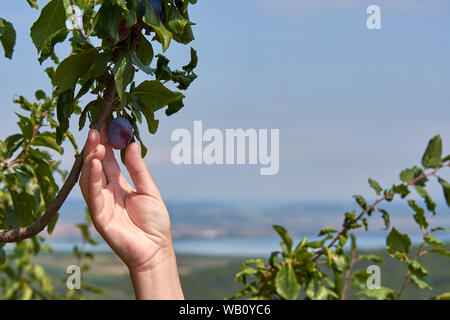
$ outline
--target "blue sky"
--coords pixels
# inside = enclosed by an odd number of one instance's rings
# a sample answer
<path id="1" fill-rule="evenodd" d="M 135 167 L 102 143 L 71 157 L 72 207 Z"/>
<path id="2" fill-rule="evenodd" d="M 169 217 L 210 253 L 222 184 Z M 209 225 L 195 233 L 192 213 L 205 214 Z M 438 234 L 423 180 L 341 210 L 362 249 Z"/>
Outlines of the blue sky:
<path id="1" fill-rule="evenodd" d="M 418 163 L 429 138 L 440 132 L 447 154 L 450 149 L 449 103 L 450 99 L 450 39 L 447 33 L 450 28 L 450 2 L 443 0 L 371 0 L 258 0 L 238 1 L 200 0 L 191 10 L 191 19 L 198 24 L 193 28 L 197 39 L 191 44 L 199 53 L 198 79 L 187 92 L 186 108 L 168 119 L 161 111 L 159 132 L 153 136 L 145 133 L 144 138 L 151 152 L 147 162 L 164 197 L 169 200 L 215 200 L 288 201 L 348 199 L 355 193 L 372 195 L 366 183 L 369 175 L 385 186 L 397 182 L 400 170 Z M 174 166 L 170 160 L 170 152 L 175 143 L 170 141 L 171 132 L 177 128 L 193 129 L 193 120 L 202 120 L 204 128 L 255 128 L 280 129 L 280 172 L 274 176 L 259 176 L 259 166 Z M 13 61 L 0 58 L 0 102 L 3 112 L 0 122 L 0 138 L 16 132 L 13 98 L 15 94 L 22 94 L 31 99 L 35 90 L 50 87 L 42 70 L 48 65 L 39 66 L 36 51 L 29 37 L 29 28 L 37 18 L 37 11 L 29 8 L 25 1 L 2 1 L 0 15 L 14 23 L 18 36 Z M 382 30 L 369 31 L 366 27 L 366 9 L 371 3 L 381 6 Z M 184 65 L 188 59 L 188 49 L 175 44 L 166 54 L 175 65 Z M 63 160 L 64 167 L 70 167 L 73 157 L 73 151 L 68 145 Z M 61 59 L 69 53 L 68 46 L 58 46 L 58 52 Z M 80 142 L 85 138 L 86 132 L 75 134 Z M 76 189 L 71 198 L 80 198 L 80 191 Z M 441 191 L 436 187 L 433 192 L 441 198 Z M 48 1 L 38 1 L 41 6 Z M 84 98 L 82 105 L 90 101 Z"/>

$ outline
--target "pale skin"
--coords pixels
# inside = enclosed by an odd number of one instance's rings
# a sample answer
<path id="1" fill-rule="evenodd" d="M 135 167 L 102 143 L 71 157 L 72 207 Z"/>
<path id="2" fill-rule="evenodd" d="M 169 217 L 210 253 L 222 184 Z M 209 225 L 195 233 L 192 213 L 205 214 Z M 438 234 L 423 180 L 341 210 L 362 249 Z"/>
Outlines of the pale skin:
<path id="1" fill-rule="evenodd" d="M 169 215 L 161 196 L 140 154 L 139 147 L 134 141 L 127 147 L 125 155 L 125 164 L 133 183 L 134 189 L 125 179 L 109 145 L 105 127 L 100 131 L 90 129 L 85 147 L 85 158 L 80 181 L 80 187 L 89 209 L 93 223 L 96 229 L 112 249 L 128 267 L 137 299 L 168 300 L 184 298 L 179 278 L 175 255 L 172 243 Z"/>

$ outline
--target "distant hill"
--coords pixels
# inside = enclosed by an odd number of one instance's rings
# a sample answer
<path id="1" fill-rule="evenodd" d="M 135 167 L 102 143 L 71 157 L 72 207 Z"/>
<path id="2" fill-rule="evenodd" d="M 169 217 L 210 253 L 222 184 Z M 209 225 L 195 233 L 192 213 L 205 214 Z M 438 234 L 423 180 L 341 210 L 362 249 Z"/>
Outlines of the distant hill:
<path id="1" fill-rule="evenodd" d="M 168 202 L 167 206 L 172 220 L 174 238 L 207 238 L 230 237 L 258 237 L 273 236 L 274 234 L 270 227 L 274 224 L 284 225 L 292 235 L 314 234 L 324 227 L 341 227 L 344 212 L 359 209 L 354 202 L 311 202 L 304 201 L 270 205 L 263 205 L 256 203 L 251 204 L 208 202 Z M 83 219 L 85 205 L 83 201 L 71 201 L 66 202 L 61 210 L 60 220 L 54 232 L 54 237 L 68 238 L 72 237 L 77 238 L 78 232 L 73 227 L 73 223 Z M 380 206 L 391 212 L 391 223 L 404 232 L 415 233 L 419 231 L 412 217 L 412 211 L 405 203 L 394 202 Z M 438 214 L 434 217 L 428 216 L 430 224 L 450 227 L 450 211 L 445 204 L 438 204 Z M 379 213 L 374 213 L 370 220 L 370 231 L 379 232 L 383 230 L 383 222 Z"/>

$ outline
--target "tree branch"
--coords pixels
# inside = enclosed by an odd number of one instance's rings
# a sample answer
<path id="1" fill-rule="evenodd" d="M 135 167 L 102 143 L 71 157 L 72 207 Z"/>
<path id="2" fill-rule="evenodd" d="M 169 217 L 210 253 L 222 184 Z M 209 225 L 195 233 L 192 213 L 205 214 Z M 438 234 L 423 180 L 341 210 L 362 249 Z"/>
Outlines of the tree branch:
<path id="1" fill-rule="evenodd" d="M 445 167 L 450 167 L 450 161 L 445 163 L 428 173 L 423 172 L 418 176 L 409 182 L 403 185 L 410 186 L 415 186 L 418 181 L 431 176 L 435 176 L 437 172 L 441 169 Z M 355 218 L 354 222 L 358 222 L 360 220 L 370 211 L 375 210 L 378 204 L 383 201 L 395 195 L 395 191 L 392 191 L 382 197 L 377 199 L 374 203 L 363 210 L 357 218 Z M 348 227 L 344 227 L 335 237 L 328 246 L 329 249 L 335 244 L 339 237 L 348 231 L 349 229 Z M 315 262 L 318 258 L 324 254 L 325 250 L 322 249 L 318 251 L 312 259 Z"/>
<path id="2" fill-rule="evenodd" d="M 84 147 L 80 154 L 76 155 L 76 158 L 72 168 L 64 184 L 59 191 L 52 203 L 41 217 L 31 225 L 24 227 L 19 227 L 7 230 L 0 229 L 0 242 L 16 242 L 33 237 L 42 231 L 49 223 L 57 213 L 77 182 L 83 165 L 84 153 Z M 95 122 L 91 127 L 91 128 L 99 130 L 103 127 L 106 119 L 112 111 L 113 107 L 112 103 L 117 91 L 114 80 L 109 74 L 106 75 L 107 85 L 102 106 Z"/>

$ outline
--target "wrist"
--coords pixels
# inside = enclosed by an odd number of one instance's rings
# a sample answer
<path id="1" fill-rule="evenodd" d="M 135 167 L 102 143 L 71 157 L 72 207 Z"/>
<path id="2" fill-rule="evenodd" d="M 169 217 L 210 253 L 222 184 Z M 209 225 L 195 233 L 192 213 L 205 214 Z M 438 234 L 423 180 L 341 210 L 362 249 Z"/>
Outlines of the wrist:
<path id="1" fill-rule="evenodd" d="M 135 292 L 136 299 L 163 300 L 169 300 L 184 299 L 180 282 L 179 277 L 175 253 L 172 246 L 170 245 L 159 250 L 151 260 L 144 264 L 135 267 L 129 268 L 131 278 Z"/>

